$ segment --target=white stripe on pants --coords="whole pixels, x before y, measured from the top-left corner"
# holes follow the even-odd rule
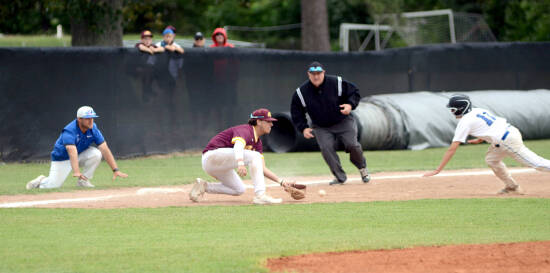
[[[52,161],[49,176],[43,179],[40,184],[39,188],[57,188],[61,187],[72,169],[69,159],[64,161]],[[91,179],[96,169],[101,162],[102,154],[96,147],[90,147],[78,155],[78,159],[80,168],[82,168],[81,173],[89,179]]]
[[[242,195],[245,191],[245,185],[234,169],[238,167],[233,148],[221,148],[209,151],[203,154],[202,159],[202,166],[204,171],[221,182],[222,183],[207,183],[206,192],[210,193],[234,195]],[[263,171],[263,162],[261,154],[255,151],[244,150],[244,164],[249,167],[249,173],[252,179],[256,196],[262,196],[265,192],[265,181]]]
[[[507,187],[513,187],[518,184],[511,176],[505,165],[502,161],[506,156],[510,156],[523,165],[542,171],[550,172],[550,161],[537,155],[526,147],[523,143],[521,134],[517,128],[512,126],[508,128],[509,133],[506,139],[497,144],[501,147],[495,147],[495,145],[491,145],[488,150],[485,159],[487,163],[492,169],[496,176],[502,180]]]

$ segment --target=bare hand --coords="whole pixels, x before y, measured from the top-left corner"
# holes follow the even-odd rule
[[[245,166],[243,165],[239,166],[238,165],[237,171],[238,175],[242,177],[246,176],[247,174],[247,170]]]
[[[120,171],[115,171],[113,174],[112,180],[114,181],[116,178],[117,177],[125,178],[129,176],[128,175]]]
[[[88,178],[79,172],[74,172],[73,175],[73,177],[77,177],[81,180],[83,180],[87,181],[88,179]]]
[[[467,142],[470,144],[478,144],[483,142],[485,140],[478,138],[476,139],[468,140]]]
[[[306,139],[309,139],[314,138],[313,131],[311,128],[307,128],[303,130],[303,134]]]
[[[437,174],[441,172],[439,170],[435,170],[424,174],[423,177],[428,177],[437,175]]]
[[[340,111],[341,113],[345,115],[349,115],[351,112],[352,107],[351,106],[350,104],[342,104],[340,105],[339,105],[341,110]]]

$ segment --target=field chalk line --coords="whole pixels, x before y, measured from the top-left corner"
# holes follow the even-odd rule
[[[110,195],[95,197],[72,198],[64,199],[45,200],[35,201],[29,201],[6,203],[0,204],[0,208],[7,208],[30,207],[41,205],[45,205],[65,203],[95,201],[99,201],[135,195],[143,195],[157,193],[167,193],[186,192],[182,189],[172,188],[141,188],[136,191],[135,194],[128,194]],[[440,177],[472,176],[493,175],[492,170],[481,170],[483,171],[459,172],[441,173],[436,176]],[[379,180],[394,179],[421,178],[422,174],[407,174],[403,175],[399,175],[379,176],[373,175],[373,179],[377,181]],[[515,169],[509,170],[511,174],[536,172],[536,170],[529,168],[524,168],[520,169]],[[299,183],[307,185],[329,183],[332,180],[315,180],[313,181],[304,181]],[[280,185],[271,183],[265,186],[267,187],[277,187]],[[351,178],[347,181],[360,181],[360,178]],[[246,188],[253,188],[253,185],[246,185]]]

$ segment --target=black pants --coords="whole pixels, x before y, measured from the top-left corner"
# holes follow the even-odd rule
[[[347,177],[342,167],[336,151],[339,139],[344,145],[345,151],[350,154],[350,161],[359,169],[366,168],[366,162],[361,145],[357,140],[357,126],[352,116],[348,116],[343,120],[341,122],[330,127],[320,127],[313,125],[312,127],[316,140],[319,145],[324,159],[331,171],[338,181],[342,182],[346,181]]]

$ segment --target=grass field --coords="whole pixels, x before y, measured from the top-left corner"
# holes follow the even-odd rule
[[[71,47],[71,35],[64,35],[62,39],[58,39],[53,35],[5,35],[0,38],[0,47]],[[135,41],[140,39],[140,34],[125,34],[123,38],[125,40],[131,40]],[[155,41],[162,39],[162,35],[160,33],[155,35]],[[178,35],[178,39],[187,38],[192,38]]]
[[[237,206],[179,207],[144,209],[89,210],[85,209],[0,209],[0,246],[0,272],[266,272],[263,263],[268,258],[314,252],[408,247],[422,245],[433,245],[550,240],[550,199],[525,199],[492,199],[425,200],[392,202],[295,204],[272,206]],[[118,160],[121,169],[130,174],[130,178],[114,183],[110,181],[110,171],[105,163],[101,164],[93,181],[100,188],[135,186],[171,185],[191,182],[194,177],[207,177],[200,167],[200,155]],[[372,172],[434,169],[446,149],[439,148],[420,151],[367,151],[366,155]],[[301,153],[279,154],[266,153],[265,157],[269,167],[282,176],[305,175],[327,175],[328,171],[319,153]],[[41,173],[47,174],[50,164],[0,164],[0,194],[15,194],[28,193],[24,188],[26,181]],[[486,168],[483,160],[487,145],[467,145],[460,148],[448,169]],[[527,146],[542,156],[550,158],[550,140],[526,141]],[[347,172],[356,172],[344,154],[340,154]],[[67,181],[61,191],[75,190],[74,183]],[[511,166],[517,166],[516,162],[506,161]],[[32,191],[37,194],[49,191]]]

